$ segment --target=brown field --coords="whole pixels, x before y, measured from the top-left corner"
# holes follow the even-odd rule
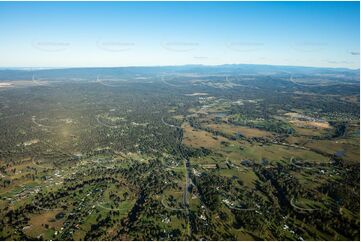
[[[211,124],[206,126],[216,131],[218,131],[222,132],[226,134],[233,135],[239,132],[240,133],[246,137],[248,138],[257,137],[271,137],[273,136],[271,132],[265,131],[255,128],[250,128],[242,126],[237,126],[229,124],[221,123],[223,124]]]
[[[54,228],[55,230],[59,230],[62,226],[64,221],[60,220],[56,220],[55,217],[60,211],[61,210],[52,210],[50,211],[46,211],[39,214],[36,214],[31,217],[29,223],[30,227],[24,231],[24,232],[30,236],[35,237],[36,237],[43,234],[48,230],[45,228],[45,224],[49,224],[49,228]]]
[[[176,115],[174,116],[171,117],[177,120],[181,120],[185,117],[182,115]]]
[[[199,130],[195,130],[187,123],[186,123],[182,125],[182,127],[184,131],[184,136],[183,143],[188,146],[195,148],[199,148],[203,147],[209,149],[214,149],[220,146],[222,141],[228,142],[229,140],[223,137],[219,136],[214,136],[210,133],[205,131]]]
[[[293,128],[294,128],[296,135],[306,136],[310,137],[311,136],[321,136],[327,133],[328,132],[332,132],[332,129],[320,129],[312,128],[300,127],[291,123],[292,127]]]
[[[270,161],[278,161],[283,160],[287,161],[293,157],[299,160],[306,160],[312,162],[318,161],[319,162],[328,162],[328,158],[316,153],[312,151],[278,145],[275,144],[269,145],[260,146],[256,144],[247,144],[241,145],[244,150],[238,150],[237,147],[227,147],[224,151],[229,151],[228,155],[229,159],[235,162],[245,159],[251,160],[257,162],[261,161],[264,158]]]
[[[216,169],[216,164],[206,164],[202,165],[202,168],[209,169]]]
[[[257,144],[251,144],[245,141],[241,142],[233,141],[217,135],[216,140],[212,134],[208,132],[200,130],[195,130],[188,124],[183,124],[182,127],[184,131],[184,137],[183,141],[185,145],[195,148],[199,148],[203,147],[211,150],[228,158],[232,161],[237,163],[242,160],[247,159],[258,162],[265,158],[271,161],[288,160],[293,157],[302,160],[328,162],[328,158],[309,150],[305,150],[297,148],[273,144],[261,146]],[[222,145],[221,141],[227,142],[227,145]],[[203,164],[209,163],[209,161],[204,163]]]
[[[330,124],[328,122],[324,121],[319,121],[301,120],[308,117],[296,112],[289,112],[284,114],[288,119],[292,119],[289,122],[297,127],[301,127],[321,129],[327,129],[331,128]]]
[[[292,120],[289,122],[299,127],[308,127],[320,129],[327,129],[331,128],[331,127],[328,122],[324,122],[308,121],[294,120]]]

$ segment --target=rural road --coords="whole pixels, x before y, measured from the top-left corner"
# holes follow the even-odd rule
[[[164,201],[164,199],[162,199],[161,202],[163,206],[170,210],[177,211],[183,211],[187,209],[184,208],[176,208],[168,206]]]
[[[170,124],[164,121],[164,120],[163,116],[161,119],[162,123],[169,127],[174,128],[181,129],[181,127]]]
[[[95,116],[95,118],[98,123],[99,124],[106,127],[111,128],[118,128],[121,126],[117,125],[112,125],[106,124],[100,121],[99,118],[100,117]]]
[[[189,168],[190,164],[188,159],[185,159],[184,166],[185,164],[186,176],[185,174],[186,180],[185,189],[183,198],[183,202],[186,207],[190,206],[189,205],[189,190],[190,184],[189,171],[190,173]]]
[[[189,175],[190,173],[190,163],[188,159],[184,157],[181,151],[180,152],[182,159],[183,157],[184,163],[185,171],[185,176],[186,180],[185,187],[183,194],[183,205],[185,208],[185,209],[187,216],[189,227],[189,239],[191,239],[192,233],[192,229],[190,221],[189,204],[189,197],[190,179]],[[169,127],[178,129],[182,129],[181,127],[166,123],[164,120],[163,116],[161,119],[161,120],[163,124]],[[182,142],[182,138],[184,137],[181,137],[180,142]]]
[[[189,196],[190,180],[189,176],[190,172],[190,163],[188,159],[183,159],[185,160],[184,164],[185,166],[186,176],[185,174],[186,180],[185,188],[183,198],[183,203],[185,207],[187,215],[189,227],[189,234],[190,238],[188,239],[191,239],[192,233],[192,229],[190,221],[189,204]]]
[[[295,205],[294,202],[294,198],[293,196],[290,202],[291,206],[298,210],[305,211],[315,211],[320,209],[305,208],[302,208]]]

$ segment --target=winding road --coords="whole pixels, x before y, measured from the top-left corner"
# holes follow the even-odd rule
[[[302,208],[295,205],[294,202],[294,197],[292,197],[292,199],[290,201],[291,206],[298,210],[311,212],[313,211],[320,210],[318,209],[306,208]]]
[[[162,205],[166,208],[170,210],[177,211],[184,211],[187,209],[183,208],[177,208],[171,207],[166,204],[164,200],[164,197],[161,201]]]
[[[164,120],[163,116],[161,119],[162,123],[169,127],[179,129],[181,129],[181,127],[170,124],[164,121]]]
[[[95,118],[98,123],[99,124],[103,126],[108,128],[112,128],[115,129],[121,127],[118,125],[112,125],[106,124],[100,121],[99,118],[100,117],[95,116]]]

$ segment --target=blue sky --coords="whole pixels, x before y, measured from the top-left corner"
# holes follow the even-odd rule
[[[49,2],[0,2],[0,67],[69,67],[114,66],[145,66],[195,64],[236,64],[240,63],[332,67],[340,67],[359,68],[360,23],[359,2],[101,2]]]

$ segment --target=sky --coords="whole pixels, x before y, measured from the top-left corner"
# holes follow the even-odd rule
[[[262,64],[304,66],[360,68],[360,9],[359,2],[0,2],[0,67],[98,67],[175,65],[196,64],[212,65],[229,64]]]

